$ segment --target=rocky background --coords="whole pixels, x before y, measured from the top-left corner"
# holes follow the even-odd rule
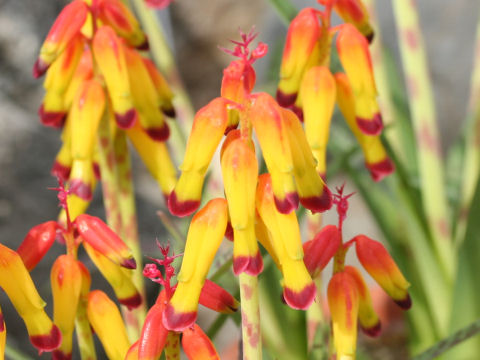
[[[55,218],[58,210],[55,192],[46,189],[56,184],[48,172],[60,144],[58,131],[41,127],[36,114],[43,97],[42,81],[33,79],[31,69],[40,46],[52,23],[66,1],[12,0],[0,0],[0,242],[15,249],[29,229],[36,224]],[[183,79],[197,109],[218,94],[223,67],[231,60],[218,49],[218,45],[228,46],[227,40],[236,38],[238,28],[248,31],[254,24],[260,32],[259,39],[270,44],[272,50],[285,33],[285,27],[265,0],[206,0],[200,1],[176,0],[165,15],[171,26],[172,41]],[[419,1],[419,7],[435,92],[438,116],[444,150],[452,143],[458,134],[464,116],[468,98],[474,39],[480,5],[478,1],[465,0],[451,1]],[[164,231],[154,212],[164,206],[162,196],[142,165],[135,164],[135,179],[138,195],[137,202],[141,235],[145,253],[153,254],[155,237],[161,237]],[[8,329],[8,343],[35,357],[35,351],[26,338],[25,328],[4,294],[0,292],[0,303],[4,312]],[[398,56],[393,15],[389,1],[377,1],[384,44]],[[51,313],[51,302],[48,297],[49,289],[49,267],[53,260],[64,249],[55,245],[49,259],[45,259],[32,274],[43,298],[49,303],[47,310]],[[369,216],[360,202],[351,209],[352,218],[375,231],[373,224],[368,225]],[[102,216],[100,196],[98,190],[90,212]],[[298,7],[316,5],[314,0],[295,1]],[[264,74],[268,73],[268,60],[261,64],[257,64]]]

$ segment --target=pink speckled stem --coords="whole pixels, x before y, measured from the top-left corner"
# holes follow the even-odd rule
[[[179,333],[177,333],[170,331],[167,336],[165,347],[165,356],[166,360],[180,360],[180,340]]]
[[[239,276],[241,307],[242,327],[243,359],[246,360],[258,360],[262,359],[262,344],[260,324],[259,298],[258,295],[258,280],[256,276],[253,276],[242,273]]]

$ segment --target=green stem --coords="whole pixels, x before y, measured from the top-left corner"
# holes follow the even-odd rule
[[[394,0],[393,5],[396,21],[403,66],[406,78],[411,114],[417,141],[417,153],[422,193],[422,200],[432,236],[433,247],[443,269],[444,275],[448,282],[452,285],[455,275],[456,259],[451,240],[450,225],[444,181],[444,175],[433,97],[423,40],[419,24],[415,1]]]
[[[259,298],[258,295],[258,280],[256,276],[251,276],[244,273],[239,275],[240,293],[241,304],[242,326],[243,360],[262,360],[262,344],[260,324]]]
[[[167,336],[166,344],[165,349],[165,356],[166,360],[180,360],[180,337],[179,333],[177,333],[170,331]]]

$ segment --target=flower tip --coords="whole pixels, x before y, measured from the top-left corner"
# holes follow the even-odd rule
[[[174,308],[169,302],[165,307],[163,314],[162,321],[165,328],[169,330],[174,331],[180,332],[194,325],[197,318],[197,311],[183,312],[176,312]]]
[[[328,210],[332,207],[333,201],[331,192],[328,187],[324,184],[322,194],[319,196],[306,197],[300,198],[301,204],[306,208],[312,211],[312,213],[324,212]]]
[[[146,35],[145,34],[145,39],[140,45],[136,46],[136,49],[142,51],[148,51],[150,49],[149,42],[149,41]]]
[[[43,125],[52,127],[57,128],[62,128],[65,122],[66,117],[66,113],[64,112],[59,111],[57,112],[53,112],[45,111],[44,106],[42,103],[38,111],[39,118],[40,116],[40,121]]]
[[[163,114],[170,118],[175,118],[176,116],[176,111],[174,107],[173,108],[173,104],[172,106],[167,106],[161,107],[161,112],[162,110]]]
[[[71,179],[70,184],[69,191],[85,201],[91,201],[93,196],[91,186],[80,179]]]
[[[407,293],[405,298],[403,299],[397,299],[399,300],[394,299],[394,302],[400,307],[404,310],[408,310],[411,308],[412,304],[411,298],[409,294]]]
[[[60,331],[57,326],[53,325],[50,331],[48,334],[34,335],[30,336],[30,340],[34,347],[36,347],[40,351],[51,351],[59,347],[62,341],[62,336]]]
[[[42,59],[38,58],[35,63],[32,70],[33,77],[36,79],[42,76],[48,69],[50,65],[44,62]]]
[[[184,217],[189,215],[193,213],[198,208],[200,204],[200,200],[188,200],[182,201],[178,200],[176,193],[173,190],[168,199],[168,208],[171,213],[176,216],[180,217]]]
[[[283,214],[288,214],[297,209],[298,208],[299,200],[298,194],[295,192],[292,192],[285,194],[285,198],[281,199],[274,195],[274,199],[276,207],[279,212]]]
[[[234,123],[236,124],[232,124],[228,126],[227,127],[225,130],[224,134],[225,136],[231,131],[237,129],[238,125],[238,123]]]
[[[60,163],[61,162],[55,161],[50,171],[51,175],[55,177],[59,178],[64,181],[67,181],[69,178],[71,167]]]
[[[128,129],[132,127],[135,123],[137,119],[137,113],[135,109],[131,109],[122,114],[115,113],[115,117],[117,125],[121,128],[124,129]]]
[[[234,274],[238,276],[241,273],[245,273],[252,276],[255,276],[259,274],[263,271],[263,260],[260,252],[257,252],[257,256],[238,256],[233,259],[233,270]]]
[[[227,226],[225,232],[225,238],[230,241],[233,242],[234,240],[234,235],[233,228],[230,221],[228,223],[227,221]]]
[[[151,128],[146,129],[146,133],[155,141],[163,142],[167,140],[169,138],[170,134],[170,130],[166,122],[165,121],[161,127],[157,127]]]
[[[136,269],[137,266],[136,263],[135,259],[132,257],[124,260],[121,264],[122,267],[129,269]]]
[[[359,128],[364,134],[369,135],[375,136],[380,134],[383,128],[383,122],[382,117],[380,113],[376,113],[373,117],[372,119],[365,119],[360,117],[356,117],[356,121]]]
[[[367,328],[360,325],[361,330],[367,335],[371,337],[377,337],[380,335],[381,331],[381,322],[379,321],[374,325],[372,326]]]
[[[365,36],[369,44],[371,44],[373,41],[375,37],[375,33],[372,28],[371,32],[370,32],[367,34]]]
[[[383,178],[391,174],[395,169],[395,167],[392,161],[391,161],[388,157],[383,160],[379,162],[370,164],[367,163],[366,166],[370,172],[371,175],[374,181],[377,182],[381,181]]]
[[[302,124],[304,121],[304,116],[303,109],[299,106],[295,105],[291,105],[289,108],[298,118]]]
[[[63,351],[59,350],[54,350],[52,353],[52,360],[71,360],[72,358],[72,353],[64,353]]]
[[[284,93],[281,89],[277,89],[276,95],[276,99],[279,105],[283,107],[288,107],[294,105],[295,101],[297,97],[297,93],[289,94]]]
[[[287,305],[294,309],[303,310],[308,309],[314,300],[316,295],[316,288],[314,283],[312,282],[299,292],[293,290],[287,287],[284,288],[283,297]]]
[[[141,295],[138,292],[134,294],[134,295],[127,298],[118,299],[119,303],[127,307],[128,310],[130,310],[134,309],[138,307],[142,304],[142,299]]]

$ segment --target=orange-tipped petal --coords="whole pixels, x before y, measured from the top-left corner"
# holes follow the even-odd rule
[[[142,58],[136,50],[131,49],[127,46],[123,46],[128,72],[131,90],[135,106],[139,114],[139,122],[146,132],[153,140],[160,141],[164,141],[168,139],[170,133],[169,128],[158,105],[158,99],[156,90],[147,68]]]
[[[98,18],[105,24],[111,27],[120,36],[126,40],[129,45],[143,49],[148,47],[148,41],[133,13],[129,9],[128,7],[118,0],[102,0],[98,7]]]
[[[175,109],[173,105],[172,100],[174,96],[166,80],[151,60],[146,58],[142,58],[155,88],[157,96],[157,103],[162,112],[167,116],[173,118],[175,117]]]
[[[37,78],[44,74],[47,69],[64,50],[74,37],[78,34],[86,19],[88,11],[86,4],[81,0],[75,0],[63,8],[51,28],[40,50],[39,56],[33,67],[33,76]]]
[[[105,26],[101,26],[96,32],[93,41],[93,53],[98,67],[104,78],[113,107],[114,112],[117,125],[121,128],[126,129],[132,127],[137,119],[138,115],[135,109],[131,92],[126,62],[125,60],[124,47],[112,28]]]
[[[382,244],[363,235],[358,235],[353,240],[355,240],[357,257],[364,268],[398,305],[402,308],[406,310],[411,307],[411,300],[407,290],[410,285],[401,272],[388,252]]]
[[[283,214],[278,211],[275,205],[270,176],[267,174],[262,174],[259,178],[256,195],[256,206],[258,213],[271,235],[271,246],[280,264],[283,277],[283,285],[284,289],[283,296],[287,304],[294,309],[307,309],[311,304],[315,298],[316,290],[315,286],[304,264],[303,259],[304,256],[301,241],[300,230],[295,212],[288,214]]]
[[[182,342],[183,349],[186,355],[189,360],[221,360],[212,342],[208,337],[201,329],[196,323],[194,326],[183,331]]]
[[[94,290],[88,295],[87,315],[91,325],[101,342],[106,353],[109,359],[124,359],[130,346],[125,326],[122,319],[120,312],[114,302],[110,300],[106,294],[99,290]]]
[[[168,333],[168,331],[164,326],[162,321],[164,308],[165,308],[166,296],[165,291],[162,291],[159,296],[157,303],[152,306],[148,312],[143,325],[138,347],[138,360],[157,360],[161,355],[165,346]]]
[[[178,181],[168,200],[168,206],[171,213],[181,217],[189,215],[195,211],[200,204],[201,195],[204,179],[209,165],[214,153],[218,146],[227,126],[228,118],[227,108],[228,100],[220,98],[216,98],[196,113],[191,132],[188,140],[184,159],[180,168],[182,172]]]
[[[163,324],[167,329],[175,331],[182,331],[193,324],[196,320],[199,297],[209,269],[219,246],[224,236],[228,218],[227,202],[223,199],[218,198],[210,201],[193,217],[188,231],[184,255],[181,268],[177,277],[178,283],[175,293],[166,307],[164,313]]]
[[[82,273],[77,261],[70,255],[62,255],[57,258],[52,267],[50,277],[53,299],[54,322],[58,327],[62,334],[62,342],[59,348],[54,351],[53,358],[62,359],[66,359],[71,358],[72,350],[72,338],[75,325],[75,320],[77,313],[77,308],[81,291],[82,283]]]
[[[388,156],[378,135],[373,136],[364,134],[359,127],[355,119],[355,101],[352,89],[348,77],[342,73],[336,73],[335,78],[337,85],[337,98],[339,107],[347,123],[357,139],[362,149],[365,159],[366,166],[369,170],[373,179],[379,181],[393,172],[395,168],[393,163]]]
[[[288,129],[288,133],[294,168],[294,174],[296,186],[299,196],[300,201],[304,207],[312,211],[312,213],[321,212],[325,211],[331,208],[332,204],[332,198],[331,193],[316,169],[315,160],[300,122],[297,116],[291,111],[284,109],[282,111],[284,121]]]
[[[144,163],[151,174],[158,183],[165,197],[168,197],[175,185],[177,180],[177,172],[172,160],[167,146],[165,143],[152,140],[141,127],[138,123],[136,125],[127,131],[127,134]]]
[[[121,238],[100,219],[96,217],[85,214],[80,214],[75,221],[75,223],[78,231],[82,238],[96,250],[108,258],[115,263],[128,269],[136,269],[136,263],[131,251],[130,251]]]
[[[338,228],[334,225],[328,225],[323,227],[321,231],[317,233],[313,239],[305,243],[303,247],[305,253],[304,262],[310,274],[314,277],[318,276],[320,273],[337,251],[341,243],[341,236]]]
[[[46,92],[43,102],[39,111],[40,119],[44,125],[56,127],[62,127],[68,108],[65,102],[65,95],[72,77],[83,52],[84,42],[82,38],[78,35],[73,39],[71,43],[48,70],[44,85]]]
[[[293,175],[294,168],[289,141],[288,129],[282,118],[282,109],[271,96],[265,93],[260,93],[256,97],[250,111],[250,117],[252,123],[261,147],[264,159],[270,174],[272,175],[273,189],[278,210],[283,213],[288,213],[298,207],[298,197],[295,186]]]
[[[243,139],[239,138],[232,141],[227,141],[222,148],[221,163],[225,193],[228,203],[230,221],[234,234],[233,266],[234,272],[237,275],[243,272],[252,275],[257,275],[263,270],[263,263],[260,256],[254,229],[255,223],[255,192],[257,183],[258,171],[258,165],[254,150],[252,149],[253,145],[246,142]],[[231,135],[235,138],[235,132]]]
[[[112,287],[120,304],[126,306],[129,310],[138,307],[142,302],[142,298],[140,294],[133,283],[130,272],[131,271],[125,269],[114,263],[108,258],[97,251],[93,247],[87,243],[84,243],[84,248],[92,261]]]
[[[25,323],[32,344],[40,351],[51,351],[59,347],[62,340],[61,332],[53,323],[43,310],[45,303],[40,297],[30,276],[21,258],[16,252],[1,244],[0,245],[0,277],[0,287],[4,290]]]
[[[17,251],[25,265],[25,266],[29,272],[34,269],[51,247],[57,235],[57,230],[61,230],[59,224],[55,221],[47,221],[47,222],[37,225],[31,228],[18,248]]]
[[[337,0],[334,4],[334,9],[338,14],[345,22],[353,24],[362,34],[370,43],[373,39],[374,35],[374,31],[369,21],[369,15],[365,5],[363,4],[362,0]]]
[[[336,98],[336,90],[335,81],[327,66],[316,66],[307,71],[302,81],[300,89],[300,94],[302,99],[303,119],[305,126],[305,131],[308,142],[312,150],[317,162],[317,171],[321,174],[326,174],[326,154],[330,125]]]
[[[357,288],[359,296],[359,309],[358,320],[361,328],[364,333],[372,337],[375,337],[379,335],[381,330],[381,324],[377,314],[373,308],[372,300],[370,294],[370,292],[360,272],[357,268],[350,266],[345,266],[344,271],[350,275],[355,281]]]
[[[239,303],[233,296],[220,286],[210,280],[206,279],[201,291],[199,299],[199,303],[204,306],[210,309],[221,313],[228,314],[233,313],[237,311],[239,307]]]
[[[347,272],[340,272],[333,275],[329,283],[327,293],[333,331],[333,338],[337,359],[354,359],[356,351],[357,327],[357,321],[359,305],[359,296],[355,281]]]
[[[318,18],[318,11],[313,8],[305,8],[299,12],[297,16],[292,21],[289,27],[282,59],[280,74],[280,80],[277,92],[277,100],[282,106],[287,107],[294,104],[296,99],[299,87],[305,71],[310,67],[315,65],[320,59],[320,41],[323,30]]]
[[[368,135],[378,135],[384,127],[376,98],[377,94],[373,72],[372,64],[367,41],[363,35],[351,24],[343,24],[337,38],[337,48],[340,60],[350,81],[355,99],[356,115],[356,122],[362,132]]]

